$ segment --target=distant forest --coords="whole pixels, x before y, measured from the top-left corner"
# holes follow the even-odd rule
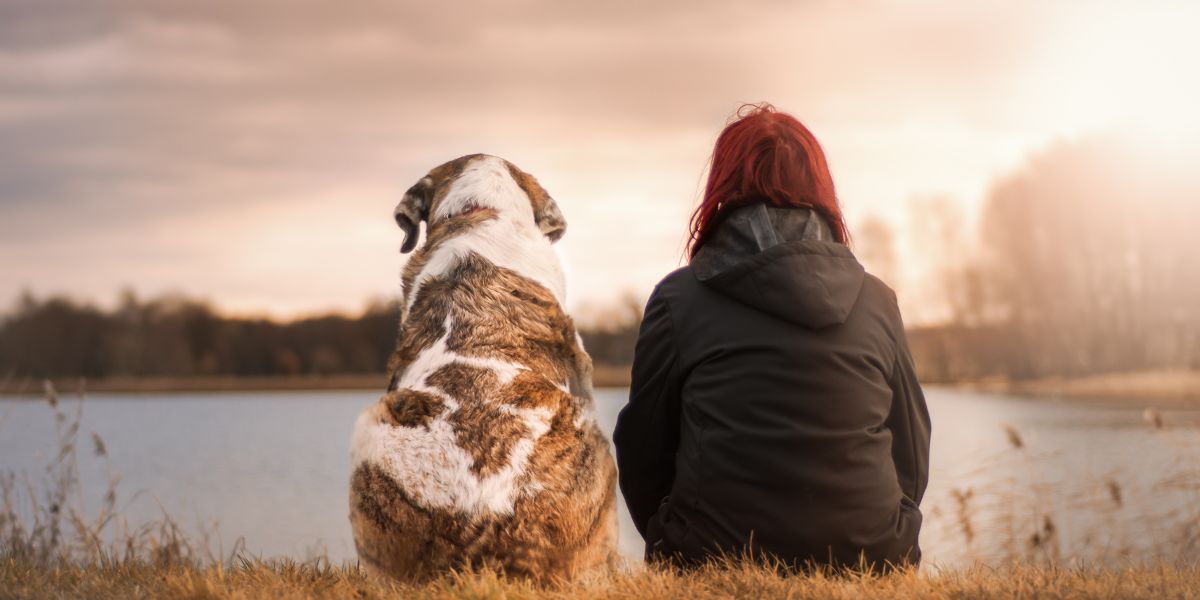
[[[372,303],[359,317],[328,315],[283,322],[259,318],[226,317],[202,301],[173,296],[144,301],[127,292],[116,309],[108,311],[55,296],[40,300],[27,293],[7,318],[0,322],[0,377],[41,378],[133,376],[276,375],[317,375],[384,372],[387,359],[395,347],[399,316],[398,303]],[[621,366],[630,363],[641,312],[625,312],[618,322],[580,331],[596,363]]]
[[[984,202],[977,230],[966,229],[955,203],[936,199],[913,202],[913,222],[921,250],[937,264],[928,282],[949,310],[943,324],[909,330],[909,339],[922,379],[930,383],[994,378],[1019,379],[1153,369],[1200,370],[1200,171],[1191,164],[1200,153],[1149,153],[1144,144],[1117,136],[1099,136],[1052,147],[1029,161],[1023,169],[996,182]],[[0,321],[0,378],[235,375],[288,375],[381,373],[395,342],[399,309],[395,303],[374,303],[358,317],[324,316],[284,322],[223,316],[204,302],[175,296],[143,301],[128,293],[116,309],[106,311],[65,299],[25,296]],[[580,330],[596,365],[627,369],[632,359],[643,299],[627,298],[600,323]],[[877,220],[856,230],[855,252],[886,281],[895,266],[894,233]]]

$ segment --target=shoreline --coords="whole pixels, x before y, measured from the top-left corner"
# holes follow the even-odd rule
[[[1026,380],[992,379],[972,381],[931,383],[926,385],[966,391],[1025,397],[1036,400],[1090,402],[1146,406],[1159,405],[1174,407],[1200,407],[1200,370],[1148,370],[1100,374],[1074,377],[1055,376]]]
[[[1075,377],[1051,377],[1028,380],[991,379],[971,381],[924,383],[926,387],[1025,397],[1035,400],[1063,400],[1145,405],[1160,404],[1170,406],[1200,406],[1200,371],[1139,371]],[[116,377],[92,380],[72,378],[61,378],[51,381],[60,395],[74,394],[80,391],[102,393],[140,393],[341,390],[384,391],[389,378],[383,373],[361,374],[281,376]],[[628,367],[595,366],[593,385],[597,388],[626,388],[630,385]],[[42,396],[42,380],[11,378],[0,382],[0,396]]]
[[[341,390],[384,391],[390,381],[386,373],[365,373],[361,374],[275,376],[197,376],[175,377],[115,377],[99,379],[73,378],[56,378],[51,380],[59,395],[76,394],[81,390],[87,393],[140,393],[272,391]],[[0,380],[0,396],[44,396],[43,380],[30,378],[12,378],[8,381]],[[629,387],[629,369],[621,367],[596,366],[593,375],[593,387]]]

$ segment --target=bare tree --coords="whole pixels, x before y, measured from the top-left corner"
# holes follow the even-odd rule
[[[870,272],[894,288],[898,288],[898,264],[896,252],[894,231],[888,221],[874,215],[868,215],[855,230],[854,242],[856,255]]]

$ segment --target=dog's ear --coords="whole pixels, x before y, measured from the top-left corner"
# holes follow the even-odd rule
[[[547,195],[546,201],[542,206],[540,210],[536,210],[535,215],[535,220],[541,232],[549,238],[551,242],[556,242],[564,235],[566,228],[566,221],[556,203],[552,198]]]
[[[397,224],[404,232],[404,238],[401,248],[402,253],[412,252],[418,242],[420,222],[427,220],[433,191],[433,182],[431,178],[426,176],[409,188],[400,202],[395,208],[394,217]]]
[[[510,163],[509,168],[515,180],[530,199],[535,221],[542,233],[552,242],[556,242],[564,235],[566,228],[566,221],[555,201],[533,176],[522,171]]]

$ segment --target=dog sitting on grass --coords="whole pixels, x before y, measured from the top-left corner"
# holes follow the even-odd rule
[[[398,347],[388,366],[393,376],[387,393],[359,416],[353,436],[350,517],[359,559],[369,570],[404,580],[423,580],[457,568],[497,568],[508,574],[544,580],[568,578],[609,564],[616,556],[615,468],[606,438],[597,426],[592,399],[591,362],[563,305],[565,283],[562,265],[552,246],[567,226],[555,202],[533,177],[497,156],[469,155],[438,166],[411,188],[395,210],[395,219],[404,232],[403,253],[415,249],[420,222],[427,222],[425,244],[409,259],[402,276],[404,294]]]

